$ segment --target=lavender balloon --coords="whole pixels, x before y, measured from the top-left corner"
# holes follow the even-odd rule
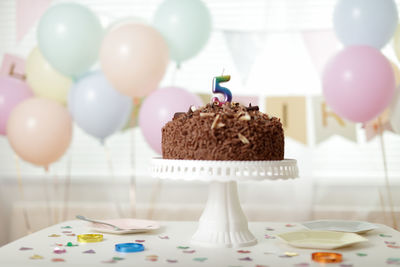
[[[139,126],[147,142],[153,150],[160,154],[162,153],[161,145],[162,135],[162,128],[167,122],[171,120],[176,112],[187,112],[191,105],[197,106],[201,106],[203,103],[200,97],[189,92],[182,88],[174,87],[164,87],[166,88],[161,88],[155,91],[144,100],[139,112]]]
[[[96,72],[83,76],[71,89],[69,95],[68,107],[76,124],[89,134],[99,139],[102,143],[105,138],[122,128],[129,117],[132,107],[132,102],[131,98],[123,95],[114,89],[101,72]]]
[[[18,79],[6,76],[1,76],[0,79],[0,135],[6,135],[6,130],[7,122],[10,114],[14,107],[18,105],[21,102],[33,96],[33,94],[30,88],[27,84],[22,81]]]

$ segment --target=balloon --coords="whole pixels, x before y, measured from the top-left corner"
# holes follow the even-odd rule
[[[398,26],[394,36],[393,39],[393,47],[397,58],[400,62],[400,26]]]
[[[191,93],[182,88],[174,87],[165,87],[157,90],[147,97],[142,104],[139,113],[139,126],[147,142],[153,150],[154,150],[161,155],[161,141],[162,137],[161,130],[164,125],[173,118],[175,112],[187,111],[192,105],[196,106],[200,106],[204,103],[198,96]]]
[[[397,88],[395,95],[391,104],[390,109],[389,117],[390,123],[394,132],[398,134],[400,134],[400,88]]]
[[[21,80],[6,76],[0,76],[0,135],[6,135],[6,126],[11,112],[14,108],[16,106],[21,102],[33,96],[32,92],[28,85]]]
[[[345,46],[356,45],[368,45],[380,49],[391,39],[396,29],[398,21],[398,17],[396,5],[394,0],[339,0],[336,5],[333,16],[333,21],[334,29],[338,38]]]
[[[67,76],[76,77],[87,71],[97,59],[103,33],[102,27],[96,15],[90,10],[84,6],[73,3],[62,3],[54,6],[47,10],[40,20],[37,31],[37,36],[40,50],[49,63],[56,69]]]
[[[19,157],[27,161],[36,165],[43,166],[47,168],[49,164],[58,160],[65,152],[69,146],[72,136],[72,119],[66,108],[57,102],[49,99],[35,97],[27,100],[18,105],[11,113],[7,126],[7,131],[8,139],[12,147]]]
[[[154,26],[160,31],[167,41],[170,51],[170,57],[179,64],[183,61],[196,55],[206,44],[209,38],[211,30],[211,17],[209,11],[202,1],[198,0],[166,0],[157,8],[154,18]]]
[[[145,19],[137,17],[123,17],[109,24],[106,29],[105,32],[109,32],[114,30],[121,26],[123,26],[127,24],[140,24],[149,25],[149,24]]]
[[[368,46],[352,46],[344,49],[337,54],[328,64],[323,74],[323,92],[327,103],[337,114],[354,122],[366,122],[378,115],[388,106],[395,91],[395,77],[390,62],[375,48]]]
[[[102,70],[115,89],[126,95],[133,97],[142,97],[147,95],[156,89],[166,70],[168,63],[168,48],[162,36],[154,29],[148,25],[135,23],[123,25],[107,33],[103,41],[100,53],[100,59]]]
[[[46,61],[37,47],[32,50],[29,56],[26,63],[26,72],[27,82],[32,88],[35,95],[37,96],[51,99],[61,103],[62,104],[66,104],[67,99],[67,95],[72,83],[71,79],[63,75],[57,71]]]
[[[76,124],[86,132],[91,135],[99,139],[103,142],[105,138],[122,128],[129,117],[132,107],[132,102],[130,98],[121,94],[112,88],[112,87],[101,72],[96,72],[88,75],[79,80],[71,89],[69,94],[68,107]]]
[[[395,78],[395,83],[397,88],[400,84],[400,70],[397,66],[396,64],[391,61],[390,61],[392,68]]]

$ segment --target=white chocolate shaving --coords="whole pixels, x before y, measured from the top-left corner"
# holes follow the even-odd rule
[[[218,123],[216,127],[217,128],[221,128],[225,126],[225,124],[223,123]]]
[[[218,114],[215,118],[211,126],[211,129],[214,129],[217,125],[218,121],[220,117],[220,114]]]
[[[251,120],[251,117],[246,111],[245,115],[240,117],[239,120],[243,120],[247,121]]]
[[[249,144],[249,140],[244,136],[242,134],[238,133],[238,135],[239,139],[243,142],[241,143],[248,144]]]
[[[207,113],[203,112],[205,113],[200,113],[200,117],[204,117],[213,116],[216,114],[214,113]]]
[[[190,108],[192,111],[193,112],[197,110],[198,109],[194,106],[191,106]]]

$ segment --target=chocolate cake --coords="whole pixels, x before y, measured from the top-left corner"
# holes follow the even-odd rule
[[[259,111],[259,107],[250,105],[248,107],[232,102],[228,102],[220,106],[217,104],[208,104],[198,109],[191,107],[188,112],[180,112],[175,114],[173,119],[164,126],[162,130],[162,155],[164,159],[216,160],[283,160],[284,156],[284,135],[282,125],[279,118],[269,116]]]

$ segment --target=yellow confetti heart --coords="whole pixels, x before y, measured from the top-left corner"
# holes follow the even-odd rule
[[[291,257],[298,256],[298,253],[294,252],[285,252],[284,254],[287,256]]]
[[[29,258],[32,259],[43,259],[43,257],[39,255],[35,254]]]

